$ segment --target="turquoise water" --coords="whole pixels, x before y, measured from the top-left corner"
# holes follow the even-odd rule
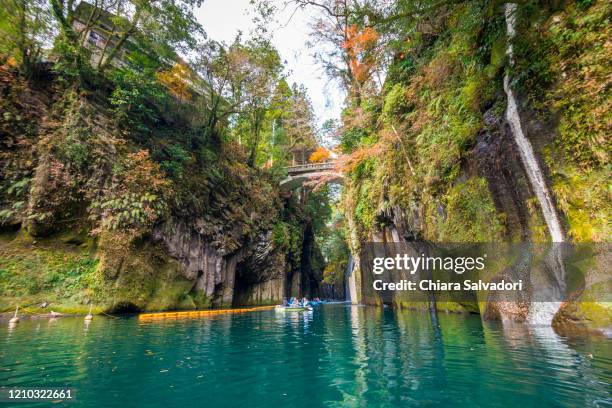
[[[270,311],[187,320],[175,320],[144,323],[135,318],[110,319],[98,317],[87,327],[81,318],[23,321],[10,332],[5,321],[0,327],[0,385],[7,386],[73,387],[76,391],[76,400],[65,404],[45,404],[56,406],[129,407],[141,404],[151,407],[318,407],[325,406],[412,407],[463,406],[536,407],[566,407],[611,406],[612,354],[609,340],[596,337],[560,337],[547,328],[536,329],[520,325],[505,328],[498,324],[482,324],[478,316],[439,315],[439,326],[434,327],[428,314],[343,305],[326,305],[309,314],[280,314]],[[21,403],[15,406],[41,406],[33,403]]]

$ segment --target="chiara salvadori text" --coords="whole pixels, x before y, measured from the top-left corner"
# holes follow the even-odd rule
[[[462,282],[446,282],[438,280],[424,280],[416,281],[402,280],[394,282],[385,282],[381,280],[374,280],[373,285],[374,289],[378,291],[445,291],[523,291],[523,281],[519,280],[515,282],[510,282],[503,280],[496,282],[488,282],[480,280],[474,281],[470,280],[466,280]]]

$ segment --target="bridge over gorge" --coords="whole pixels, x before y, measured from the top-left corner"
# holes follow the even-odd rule
[[[292,166],[287,167],[288,177],[281,182],[280,185],[282,190],[292,190],[301,187],[306,181],[323,178],[328,182],[342,182],[343,174],[336,169],[336,161],[326,161],[328,162],[307,164]]]

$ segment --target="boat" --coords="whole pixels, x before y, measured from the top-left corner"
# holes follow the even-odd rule
[[[312,306],[308,305],[309,306],[288,306],[278,305],[275,307],[275,311],[280,312],[304,312],[311,311],[313,310]]]

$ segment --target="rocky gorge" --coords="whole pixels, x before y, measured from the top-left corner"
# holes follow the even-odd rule
[[[106,312],[224,307],[278,303],[292,292],[313,296],[318,293],[323,265],[308,217],[295,197],[281,197],[276,181],[240,163],[244,159],[232,145],[217,153],[216,180],[211,180],[211,168],[194,163],[188,170],[196,173],[190,181],[183,176],[167,181],[159,168],[139,146],[141,142],[124,135],[113,123],[112,112],[96,99],[96,94],[59,93],[45,83],[26,83],[8,69],[2,69],[2,174],[4,219],[0,254],[3,277],[3,309],[16,302],[33,308],[47,302],[60,311],[85,310],[90,302]],[[191,197],[202,209],[175,203],[192,188],[197,190]],[[141,173],[132,180],[123,178],[116,166],[127,166]],[[165,123],[167,132],[183,132],[193,128],[190,124]],[[117,220],[138,217],[135,223],[116,228],[107,223],[118,216]],[[147,143],[161,143],[153,149],[164,150],[165,136],[152,136]],[[134,191],[144,188],[150,196],[136,202]],[[115,190],[128,188],[111,200]],[[49,71],[45,80],[53,81],[53,74]],[[207,147],[208,154],[214,154],[216,148]]]
[[[609,205],[601,201],[596,207],[582,208],[580,181],[600,177],[604,185],[588,187],[597,197],[609,196],[605,186],[610,177],[606,151],[610,142],[603,129],[590,149],[602,152],[601,160],[586,162],[579,152],[576,135],[591,119],[575,115],[592,102],[584,98],[586,77],[606,83],[606,75],[596,61],[607,46],[605,36],[586,34],[607,21],[603,3],[584,8],[575,4],[543,5],[533,10],[509,2],[494,9],[475,4],[452,7],[438,17],[448,24],[410,53],[397,56],[393,78],[387,78],[387,97],[375,110],[365,104],[352,109],[366,117],[358,124],[379,135],[376,143],[367,142],[361,151],[376,152],[376,157],[361,158],[359,149],[353,153],[352,174],[344,197],[356,270],[349,279],[351,299],[369,304],[388,304],[403,308],[478,313],[485,319],[566,327],[608,330],[610,325],[609,294]],[[489,277],[493,281],[531,282],[529,291],[510,302],[474,291],[472,299],[452,300],[440,293],[419,302],[405,292],[373,290],[372,258],[378,254],[408,253],[417,256],[445,243],[529,243],[527,247],[514,251],[521,256],[506,263]],[[589,264],[581,270],[565,270],[572,245],[593,245]],[[390,270],[385,282],[410,281],[411,277],[402,270]],[[588,37],[591,42],[574,55],[568,42]],[[573,278],[583,281],[572,297],[562,295]],[[401,72],[402,58],[419,61],[409,70]],[[542,84],[542,69],[555,80]],[[603,105],[610,106],[603,90],[598,97]],[[423,35],[431,29],[424,21],[421,26]],[[398,128],[404,137],[392,137]],[[437,139],[432,144],[424,135]]]
[[[49,57],[25,69],[25,58],[7,55],[0,70],[0,226],[0,285],[3,310],[51,303],[56,310],[82,311],[92,304],[99,312],[128,312],[275,304],[290,296],[341,298],[359,304],[477,314],[483,319],[605,331],[611,326],[609,253],[610,229],[610,43],[610,5],[596,1],[507,3],[478,1],[435,4],[422,10],[411,2],[393,4],[392,11],[375,2],[365,7],[318,10],[337,24],[330,28],[323,17],[317,26],[320,40],[330,42],[329,32],[335,32],[329,66],[347,95],[341,117],[315,132],[311,105],[303,87],[286,84],[280,55],[264,40],[229,45],[207,44],[192,73],[174,51],[174,66],[145,53],[115,68],[91,65],[92,52],[67,33],[61,34]],[[435,293],[417,303],[405,293],[374,290],[371,260],[376,251],[392,253],[400,247],[415,255],[428,252],[445,243],[497,244],[501,254],[504,246],[521,244],[513,259],[488,271],[491,282],[527,282],[529,290],[510,302],[475,291],[460,301]],[[326,180],[287,192],[278,187],[295,160],[327,161],[333,149],[343,186],[336,203]],[[588,246],[589,259],[570,271],[568,253]],[[325,132],[335,139],[333,148],[325,149],[315,137]],[[410,281],[409,273],[393,270],[387,277],[389,281]],[[74,56],[62,41],[70,42],[78,51]]]

